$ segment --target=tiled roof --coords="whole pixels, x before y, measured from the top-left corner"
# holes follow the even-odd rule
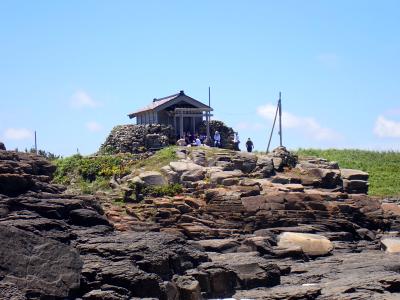
[[[130,114],[131,115],[137,114],[143,112],[150,110],[152,110],[161,105],[176,98],[181,94],[179,93],[172,95],[161,98],[155,98],[152,103],[140,109],[135,112]]]

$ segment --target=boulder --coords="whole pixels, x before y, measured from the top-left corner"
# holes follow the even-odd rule
[[[146,185],[156,186],[160,186],[168,184],[167,183],[165,179],[161,173],[156,171],[147,171],[140,174],[139,177]]]
[[[280,284],[280,270],[276,264],[270,263],[263,258],[259,256],[257,252],[248,252],[244,253],[231,253],[210,255],[213,266],[221,266],[230,269],[236,274],[238,287],[243,289],[247,289],[261,287],[268,287]],[[199,266],[200,269],[205,265],[210,264],[209,262]]]
[[[179,161],[171,161],[169,165],[173,171],[179,173],[177,174],[181,174],[184,172],[189,170],[193,170],[202,169],[202,167],[201,166],[189,161],[185,160],[181,160]]]
[[[3,142],[0,142],[0,150],[6,150],[6,148]]]
[[[270,155],[272,159],[274,167],[274,169],[278,171],[282,171],[284,167],[292,168],[296,166],[298,158],[286,149],[286,148],[282,146],[273,150],[271,154]]]
[[[163,175],[164,175],[170,185],[171,184],[179,183],[179,175],[177,172],[173,171],[171,167],[169,166],[165,166],[160,169],[160,170]]]
[[[386,238],[383,238],[381,241],[381,246],[383,249],[384,250],[389,253],[399,253],[400,251],[400,238],[390,237]]]
[[[234,165],[234,168],[239,170],[247,174],[252,172],[256,167],[257,161],[257,157],[256,155],[252,153],[242,152],[238,152],[236,156],[232,161]]]
[[[212,172],[210,176],[210,182],[216,184],[222,184],[223,182],[223,180],[231,178],[238,177],[242,176],[243,174],[242,172],[238,170],[233,170],[235,171],[220,171]]]
[[[198,281],[192,276],[187,275],[179,276],[175,275],[173,278],[173,281],[176,285],[178,289],[180,295],[179,299],[184,300],[198,300],[202,299],[200,292],[200,285]]]
[[[252,173],[253,175],[254,176],[262,178],[267,178],[273,175],[274,173],[274,166],[273,161],[271,157],[266,155],[261,155],[263,156],[259,156],[257,161],[256,166]]]
[[[282,248],[296,246],[300,246],[305,254],[312,256],[321,256],[329,254],[333,249],[333,245],[331,241],[327,238],[321,235],[307,233],[291,232],[283,232],[279,237],[278,246]]]

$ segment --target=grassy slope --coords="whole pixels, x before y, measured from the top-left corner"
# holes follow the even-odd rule
[[[325,150],[311,149],[300,149],[296,151],[299,156],[315,156],[338,162],[341,168],[346,168],[359,169],[368,172],[370,176],[369,180],[370,184],[369,194],[376,196],[400,196],[400,152],[383,152],[360,150],[346,150],[329,149]]]
[[[156,152],[153,156],[146,159],[137,159],[136,155],[126,154],[87,156],[75,155],[68,157],[55,160],[57,168],[55,173],[54,182],[66,185],[71,189],[86,193],[91,194],[99,190],[104,190],[109,189],[109,182],[111,177],[115,175],[119,177],[129,174],[132,172],[136,175],[145,170],[158,170],[163,166],[176,159],[175,147],[168,147]]]

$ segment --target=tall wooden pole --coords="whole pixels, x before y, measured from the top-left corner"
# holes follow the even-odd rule
[[[34,140],[35,144],[35,153],[38,154],[37,145],[37,138],[36,129],[34,132],[34,138],[35,142]]]
[[[210,128],[209,124],[210,122],[210,111],[206,112],[206,128],[207,142],[210,146],[211,145]],[[210,88],[209,86],[208,93],[208,104],[209,108],[211,108],[210,103],[211,103]]]
[[[281,148],[283,144],[282,143],[282,111],[281,96],[281,92],[279,92],[279,99],[278,103],[279,109],[279,129],[280,143]]]

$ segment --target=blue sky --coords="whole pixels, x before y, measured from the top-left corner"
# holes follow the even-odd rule
[[[0,1],[0,138],[8,148],[30,148],[33,144],[33,130],[37,131],[39,148],[66,156],[75,153],[77,148],[81,153],[88,154],[95,152],[114,125],[131,123],[127,114],[149,103],[153,98],[169,95],[181,90],[199,100],[207,102],[209,85],[212,91],[212,105],[215,110],[215,117],[238,130],[242,140],[252,137],[257,150],[265,150],[272,121],[272,111],[281,90],[283,99],[284,144],[291,149],[302,147],[328,147],[400,150],[400,2],[396,1],[125,1],[4,1]],[[275,134],[272,145],[277,146],[278,138]]]

